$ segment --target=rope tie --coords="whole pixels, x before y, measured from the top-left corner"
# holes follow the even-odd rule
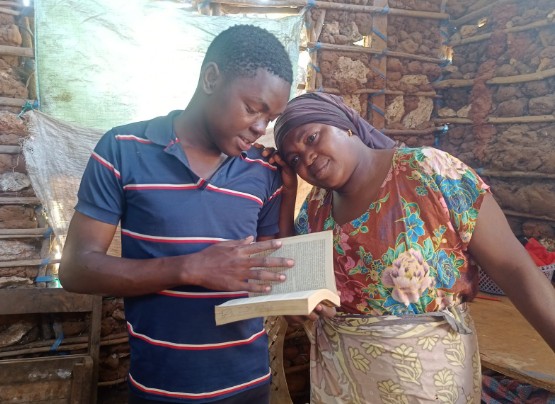
[[[378,30],[374,28],[372,28],[372,33],[373,33],[385,42],[387,42],[387,36]]]
[[[320,73],[320,68],[316,65],[312,63],[309,63],[308,66],[315,70],[318,73]]]
[[[385,112],[381,109],[372,103],[371,106],[372,110],[376,112],[382,116],[385,116]]]

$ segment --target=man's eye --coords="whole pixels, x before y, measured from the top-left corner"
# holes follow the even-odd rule
[[[246,111],[250,114],[254,114],[257,112],[247,104],[245,104]]]

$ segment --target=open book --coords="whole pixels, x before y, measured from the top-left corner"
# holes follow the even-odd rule
[[[275,272],[284,272],[287,276],[287,281],[280,283],[273,283],[271,294],[253,294],[245,298],[233,299],[215,307],[215,314],[216,324],[219,325],[250,318],[278,315],[309,315],[321,301],[325,304],[339,306],[340,300],[337,292],[333,268],[333,244],[331,231],[320,232],[280,239],[283,247],[271,253],[261,253],[260,255],[291,258],[295,260],[295,266],[291,268],[277,268],[269,269]],[[255,283],[260,281],[250,280]]]

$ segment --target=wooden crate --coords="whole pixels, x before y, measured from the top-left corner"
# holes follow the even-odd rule
[[[82,354],[47,356],[43,357],[0,360],[0,402],[21,403],[78,404],[95,404],[98,373],[98,362],[102,297],[70,293],[62,289],[0,289],[0,315],[18,315],[36,313],[90,313],[90,320],[87,352]]]

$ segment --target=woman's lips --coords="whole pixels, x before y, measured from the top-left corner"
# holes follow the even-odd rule
[[[311,170],[310,170],[312,175],[316,178],[321,178],[325,173],[327,169],[329,164],[329,160],[324,161],[320,163],[321,162],[316,161],[312,166]]]

